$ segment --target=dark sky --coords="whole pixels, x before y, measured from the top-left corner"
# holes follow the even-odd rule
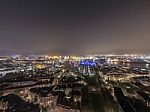
[[[150,53],[150,1],[148,0],[89,0],[0,0],[0,54],[53,54],[64,55],[69,53],[76,54],[106,53]]]

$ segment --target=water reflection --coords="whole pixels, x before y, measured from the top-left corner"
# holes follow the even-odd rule
[[[150,69],[150,65],[147,63],[148,64],[140,63],[124,63],[123,65],[130,67],[134,67],[145,68],[149,70]]]
[[[115,62],[111,62],[111,64],[117,65],[121,65],[126,66],[132,68],[138,68],[136,67],[140,68],[144,68],[150,70],[150,64],[148,63],[138,63],[134,62],[136,63],[132,62],[124,62],[126,63],[122,62],[117,62],[119,61]]]

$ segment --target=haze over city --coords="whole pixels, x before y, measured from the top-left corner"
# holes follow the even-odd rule
[[[0,0],[0,112],[150,112],[150,29],[150,0],[76,0]]]
[[[0,3],[0,42],[0,53],[3,54],[50,54],[65,55],[69,52],[73,54],[82,54],[105,53],[116,53],[120,54],[125,53],[150,53],[150,46],[149,42],[150,30],[149,32],[150,26],[150,6],[149,8],[150,2],[147,0],[138,1],[132,0],[126,0],[122,1],[118,0],[113,1],[111,0],[104,0],[100,1],[92,0],[58,0],[54,1],[29,0],[1,0]]]

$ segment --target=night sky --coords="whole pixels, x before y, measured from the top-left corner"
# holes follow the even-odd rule
[[[125,53],[150,53],[150,1],[148,0],[88,0],[0,0],[0,54],[38,54],[61,55],[66,55],[70,52],[72,54],[82,54],[105,53],[116,53],[120,54]]]

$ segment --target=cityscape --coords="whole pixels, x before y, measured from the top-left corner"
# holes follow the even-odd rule
[[[75,56],[58,56],[38,55],[24,56],[20,55],[6,56],[1,56],[0,59],[0,100],[0,111],[3,112],[69,112],[150,112],[150,76],[149,72],[150,68],[150,56],[146,55],[115,55],[111,54],[109,55],[99,55]]]
[[[150,0],[0,0],[0,112],[150,112]]]

